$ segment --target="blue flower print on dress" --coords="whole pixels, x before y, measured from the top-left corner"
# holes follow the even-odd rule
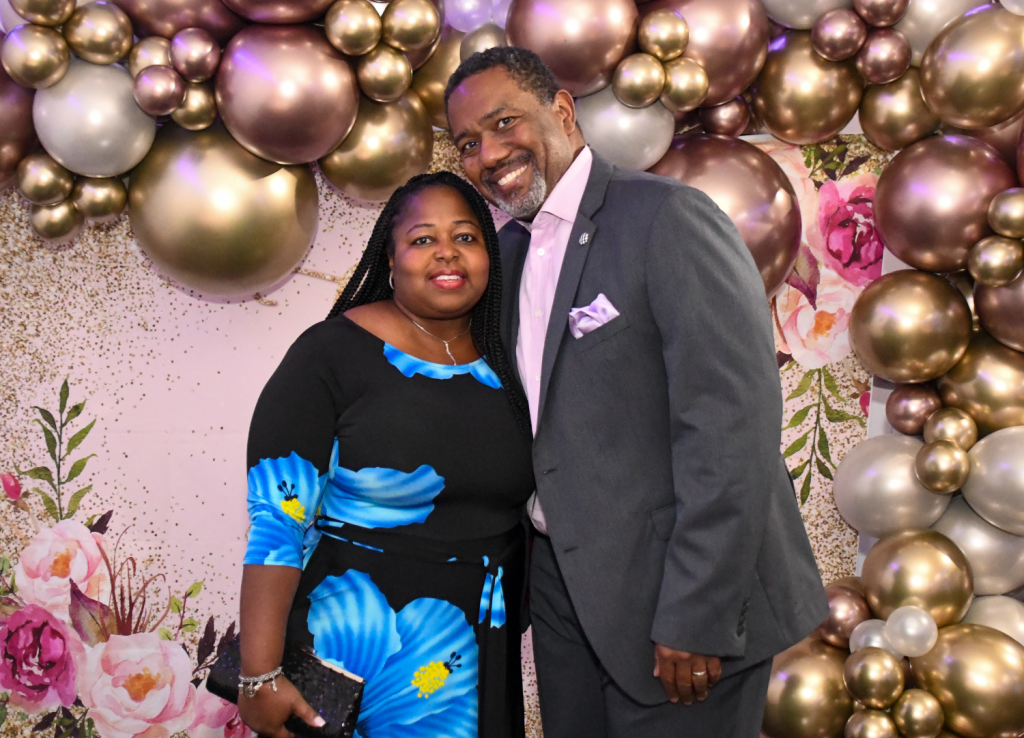
[[[468,364],[454,365],[440,364],[419,359],[399,350],[390,344],[384,343],[384,354],[389,363],[396,367],[404,376],[411,377],[418,374],[435,379],[449,379],[456,375],[469,374],[486,386],[496,389],[502,389],[501,381],[483,358]]]
[[[499,628],[506,623],[506,609],[502,585],[503,567],[499,566],[495,576],[488,572],[486,575],[480,603],[478,620],[479,624],[484,624],[490,614],[490,627]],[[484,567],[489,566],[489,559],[485,555],[484,560]]]
[[[391,528],[425,521],[434,508],[433,500],[444,488],[444,480],[430,466],[424,465],[410,473],[384,468],[364,468],[356,472],[339,466],[328,482],[329,488],[322,505],[321,513],[327,518],[367,528]]]
[[[368,575],[351,569],[342,576],[327,576],[310,595],[310,608],[307,621],[317,655],[367,679],[356,732],[363,738],[428,738],[445,735],[469,738],[477,733],[477,647],[474,632],[460,609],[443,600],[423,598],[412,601],[396,614]]]

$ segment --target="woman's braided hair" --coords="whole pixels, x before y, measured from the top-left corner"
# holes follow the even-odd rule
[[[415,176],[393,193],[376,222],[366,248],[352,276],[328,315],[329,320],[355,307],[393,298],[394,292],[388,281],[391,273],[388,258],[395,250],[393,235],[394,223],[410,198],[428,188],[442,186],[456,190],[467,202],[480,224],[490,264],[488,285],[472,313],[471,336],[477,349],[500,380],[517,421],[524,431],[529,428],[529,409],[524,395],[512,372],[508,357],[500,337],[501,263],[497,235],[489,208],[479,193],[467,182],[453,173],[445,171]]]

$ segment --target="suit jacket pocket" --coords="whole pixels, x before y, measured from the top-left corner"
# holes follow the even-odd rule
[[[585,351],[603,341],[617,334],[630,326],[625,315],[621,314],[578,339],[570,336],[573,348],[577,352]]]
[[[654,510],[649,513],[656,535],[662,540],[666,541],[670,539],[676,522],[676,515],[675,502]]]

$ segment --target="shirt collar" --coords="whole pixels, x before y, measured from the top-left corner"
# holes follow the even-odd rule
[[[553,188],[538,213],[547,213],[561,220],[571,223],[575,221],[587,184],[592,166],[593,156],[589,146],[585,146],[578,154],[573,162]],[[518,221],[518,222],[532,232],[532,222]]]

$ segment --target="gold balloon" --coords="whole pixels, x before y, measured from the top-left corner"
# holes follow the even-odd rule
[[[887,650],[875,647],[865,647],[851,654],[846,660],[844,667],[844,682],[854,699],[867,707],[880,710],[887,708],[895,702],[904,689],[904,675],[900,660]]]
[[[973,578],[968,561],[959,548],[947,537],[933,530],[905,530],[882,538],[871,548],[864,560],[862,573],[868,603],[877,618],[885,619],[900,606],[914,605],[928,611],[940,628],[961,621],[973,600]]]
[[[843,670],[846,652],[809,637],[774,657],[761,731],[768,738],[838,738],[853,711],[853,703],[844,685]]]
[[[1011,13],[998,4],[978,8],[950,22],[929,45],[921,63],[922,90],[928,105],[944,122],[964,128],[980,128],[992,126],[1008,120],[1024,106],[1024,17]]]
[[[207,83],[190,83],[186,85],[185,98],[181,105],[171,113],[172,120],[183,128],[194,131],[203,130],[213,124],[217,117],[217,109],[214,91],[211,85]]]
[[[957,272],[943,275],[946,279],[958,289],[964,297],[972,314],[972,332],[977,332],[980,328],[980,322],[975,311],[974,294],[974,281],[968,272]]]
[[[58,163],[50,156],[44,152],[38,152],[29,155],[20,162],[17,169],[17,186],[22,195],[33,204],[42,205],[52,205],[63,201],[70,195],[74,184],[74,175]]]
[[[28,22],[43,26],[59,26],[66,22],[76,8],[76,0],[10,0],[10,5],[12,9]]]
[[[4,68],[14,81],[25,87],[41,89],[55,85],[64,75],[70,66],[70,50],[64,38],[55,30],[38,25],[27,24],[17,27],[6,35],[0,55]]]
[[[680,15],[668,8],[660,8],[646,15],[640,20],[637,39],[641,50],[664,62],[677,58],[683,54],[689,42],[689,28],[686,22]]]
[[[1010,284],[1019,276],[1024,268],[1024,247],[1018,238],[1009,238],[1002,236],[990,236],[978,242],[971,250],[968,257],[968,268],[971,275],[978,284],[984,287],[1000,287]]]
[[[128,54],[132,46],[133,31],[130,19],[116,4],[102,0],[81,5],[72,15],[63,28],[63,34],[69,46],[81,59],[96,64],[111,64],[118,61]]]
[[[848,648],[851,632],[856,626],[873,616],[862,593],[853,588],[832,583],[825,590],[829,605],[829,615],[814,632],[815,636],[830,644],[839,648]]]
[[[789,31],[773,41],[765,64],[752,88],[755,111],[773,135],[789,143],[808,144],[823,141],[837,134],[850,120],[856,112],[862,96],[863,82],[853,62],[831,62],[819,56],[812,46],[810,32]]]
[[[851,716],[846,725],[843,738],[898,738],[896,727],[888,715],[883,711],[871,709],[859,709]]]
[[[927,419],[943,406],[937,392],[930,386],[918,384],[902,384],[895,387],[886,400],[886,418],[890,425],[900,433],[908,435],[920,435]]]
[[[82,177],[77,180],[71,195],[71,199],[76,208],[89,220],[96,223],[106,223],[117,219],[125,209],[127,202],[127,190],[122,180],[118,177],[96,178]]]
[[[339,0],[330,7],[325,18],[325,32],[330,43],[342,53],[353,56],[360,56],[372,50],[380,40],[382,35],[382,24],[381,17],[371,3],[367,0]]]
[[[1024,238],[1024,188],[1015,187],[1004,191],[996,195],[990,203],[988,213],[988,223],[997,234],[1010,238],[1017,239]]]
[[[439,128],[448,129],[449,125],[447,120],[444,95],[448,80],[460,64],[462,44],[466,34],[445,25],[440,44],[432,56],[424,65],[414,72],[410,88],[421,99],[432,125]]]
[[[208,295],[243,296],[267,289],[291,273],[304,256],[316,232],[319,195],[310,165],[285,166],[268,162],[248,152],[232,138],[221,123],[206,130],[194,133],[170,124],[162,127],[150,152],[132,173],[129,196],[132,228],[142,250],[165,275],[186,286]]]
[[[441,28],[441,16],[436,6],[429,0],[391,0],[384,11],[382,18],[382,41],[390,46],[401,51],[415,51],[428,47],[433,42]]]
[[[951,407],[941,409],[932,414],[925,423],[923,429],[923,435],[926,443],[931,443],[937,441],[949,441],[965,451],[969,450],[978,440],[978,428],[972,417],[961,409]]]
[[[895,703],[891,712],[893,721],[901,734],[905,738],[936,738],[942,730],[944,722],[944,716],[941,704],[930,692],[920,689],[907,689]]]
[[[954,443],[946,440],[937,440],[925,444],[918,452],[915,459],[915,472],[918,479],[926,488],[937,494],[951,494],[961,488],[966,481],[970,471],[970,460],[966,452]]]
[[[666,73],[666,80],[664,89],[660,99],[663,105],[676,115],[684,113],[699,107],[704,101],[708,94],[709,82],[707,74],[703,67],[697,62],[691,59],[683,57],[668,62],[663,65]]]
[[[850,339],[854,352],[869,371],[893,382],[908,383],[927,381],[942,375],[955,365],[963,355],[971,336],[971,314],[966,302],[958,289],[941,277],[920,271],[904,270],[886,274],[863,290],[854,305],[850,319]]]
[[[381,104],[362,97],[353,130],[337,149],[319,161],[321,172],[336,187],[349,196],[372,201],[385,200],[412,176],[425,172],[430,164],[433,148],[433,133],[423,104],[412,91],[406,93],[395,102]]]
[[[408,59],[401,53],[382,43],[360,58],[357,67],[357,78],[361,89],[366,96],[377,102],[391,102],[399,99],[411,84],[413,71]]]
[[[944,404],[964,410],[974,419],[982,436],[1000,429],[1024,424],[1024,355],[1003,345],[984,332],[979,332],[972,340],[962,360],[938,381],[938,390]]]
[[[1024,648],[1010,637],[992,628],[975,624],[961,624],[940,629],[936,645],[925,655],[911,660],[913,673],[920,686],[936,697],[943,708],[946,728],[965,738],[1017,738],[1024,730]]]
[[[699,118],[701,125],[706,133],[730,136],[738,136],[743,134],[751,119],[749,107],[743,97],[739,96],[728,102],[717,106],[701,108]]]
[[[128,70],[134,79],[142,70],[149,66],[172,66],[170,54],[171,40],[158,36],[151,36],[141,40],[132,47],[128,59]]]
[[[74,206],[71,200],[65,200],[59,203],[51,205],[32,205],[30,209],[29,221],[33,231],[41,238],[51,243],[58,244],[66,243],[74,239],[80,232],[84,224],[84,217]]]
[[[657,101],[661,95],[665,85],[666,77],[665,71],[660,61],[652,55],[645,53],[638,53],[627,56],[619,63],[613,75],[612,88],[617,99],[626,106],[634,108],[643,108]]]
[[[464,35],[460,48],[460,60],[464,61],[470,56],[475,53],[484,51],[490,48],[506,46],[507,41],[504,29],[493,23],[487,23]]]
[[[855,58],[856,67],[866,81],[872,84],[885,84],[896,80],[909,69],[911,58],[910,44],[902,33],[892,28],[880,28],[871,31]]]

